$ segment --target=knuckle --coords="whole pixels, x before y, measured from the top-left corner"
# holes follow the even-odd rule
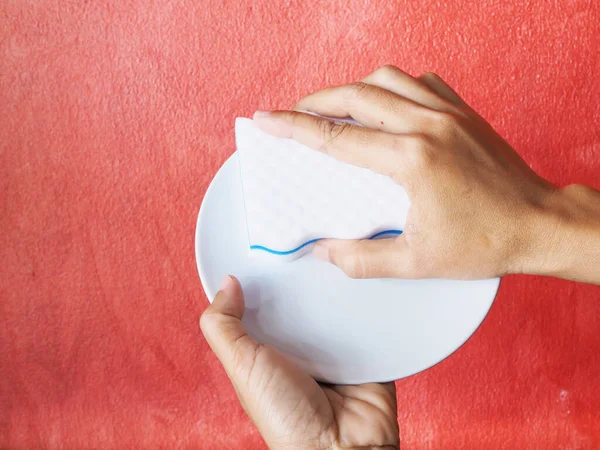
[[[410,137],[406,143],[406,152],[415,167],[422,169],[427,169],[434,165],[437,159],[437,153],[431,141],[428,136],[421,134]]]
[[[397,139],[398,143],[395,147],[402,151],[407,153],[412,156],[416,155],[422,152],[428,144],[428,141],[425,135],[421,134],[416,134],[408,136],[398,136]]]
[[[369,84],[359,81],[353,83],[349,85],[348,94],[348,99],[351,100],[355,100],[359,99],[362,95],[364,90],[368,88]]]
[[[419,78],[423,80],[427,80],[442,81],[442,79],[440,76],[433,72],[424,72]]]
[[[324,119],[319,122],[319,131],[321,139],[322,144],[320,150],[326,153],[330,152],[335,143],[341,135],[346,133],[348,129],[351,125],[347,123],[341,123]]]
[[[204,312],[200,317],[199,324],[200,328],[203,332],[206,330],[208,318],[206,312]]]
[[[301,126],[300,121],[301,117],[299,112],[293,111],[282,111],[279,116],[282,121],[287,123],[290,125],[294,128]]]
[[[214,328],[218,321],[218,315],[211,311],[210,305],[206,311],[201,315],[200,320],[200,327],[203,333],[211,332],[209,331]]]
[[[382,76],[387,77],[392,77],[397,75],[401,72],[399,68],[395,66],[390,64],[386,64],[377,69],[375,73]]]
[[[321,150],[327,151],[326,145],[330,142],[332,134],[332,127],[333,123],[325,119],[323,119],[318,121],[318,129],[322,146]]]
[[[428,118],[428,128],[432,130],[434,134],[440,137],[445,138],[452,136],[459,124],[459,121],[457,116],[450,112],[440,111],[431,111]]]
[[[362,260],[358,255],[354,254],[348,254],[342,258],[340,266],[346,275],[351,278],[363,278],[365,273],[364,266]]]
[[[366,82],[358,81],[344,86],[342,93],[342,99],[345,103],[350,104],[360,101],[364,98],[365,92],[370,86]]]

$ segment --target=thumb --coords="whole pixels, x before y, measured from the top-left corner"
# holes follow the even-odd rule
[[[318,423],[317,416],[327,415],[327,410],[321,411],[318,405],[325,404],[326,399],[325,395],[312,377],[298,368],[289,360],[273,348],[259,343],[249,336],[241,321],[244,310],[244,301],[242,289],[238,281],[232,277],[226,277],[211,306],[205,311],[200,320],[200,326],[211,348],[222,364],[233,385],[242,406],[256,426],[270,448],[282,447],[284,442],[293,442],[292,436],[302,435],[306,442],[311,442],[303,433],[308,429],[306,423]],[[294,424],[304,424],[295,431]]]
[[[220,361],[237,390],[247,380],[246,373],[252,369],[253,362],[263,346],[250,337],[241,321],[245,309],[243,293],[238,280],[231,276],[227,276],[213,302],[200,317],[200,327],[210,347]]]
[[[314,246],[313,253],[319,259],[328,261],[342,269],[350,278],[411,278],[410,252],[403,235],[393,239],[359,240],[347,240],[327,239],[318,241]]]

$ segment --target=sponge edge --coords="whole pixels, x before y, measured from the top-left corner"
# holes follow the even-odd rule
[[[296,259],[310,251],[313,243],[322,238],[357,239],[387,237],[400,234],[405,224],[410,202],[405,190],[389,178],[366,169],[355,167],[313,150],[293,140],[274,137],[263,132],[256,127],[251,119],[238,118],[235,125],[236,139],[245,204],[249,243],[252,256],[258,260],[283,262]]]

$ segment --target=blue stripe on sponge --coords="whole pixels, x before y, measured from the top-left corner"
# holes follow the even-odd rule
[[[317,238],[308,241],[293,249],[285,251],[274,250],[260,245],[251,245],[250,248],[252,250],[259,250],[276,255],[282,255],[280,256],[288,255],[292,254],[311,244],[312,244],[324,238]],[[385,230],[375,234],[367,239],[374,239],[381,236],[386,235],[398,235],[402,234],[402,230]]]

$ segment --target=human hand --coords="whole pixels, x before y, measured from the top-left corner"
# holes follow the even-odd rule
[[[397,421],[396,399],[394,383],[379,384],[375,383],[353,386],[322,385],[293,364],[283,355],[273,348],[260,344],[248,335],[241,321],[244,310],[243,292],[238,281],[232,277],[227,277],[212,304],[201,317],[200,326],[210,346],[223,365],[234,387],[242,405],[271,449],[370,449],[399,448],[399,433]]]
[[[416,79],[391,66],[384,66],[358,83],[324,89],[302,99],[292,111],[257,112],[254,117],[257,126],[267,133],[293,139],[345,162],[370,169],[388,176],[405,188],[412,201],[404,233],[396,238],[381,240],[322,240],[314,246],[314,254],[339,266],[351,277],[447,278],[470,279],[500,276],[509,273],[549,273],[564,258],[550,258],[550,253],[561,246],[555,224],[547,213],[559,190],[534,173],[510,146],[440,78],[432,74],[426,74]],[[332,121],[297,111],[310,111],[324,116],[355,119],[365,127]]]

